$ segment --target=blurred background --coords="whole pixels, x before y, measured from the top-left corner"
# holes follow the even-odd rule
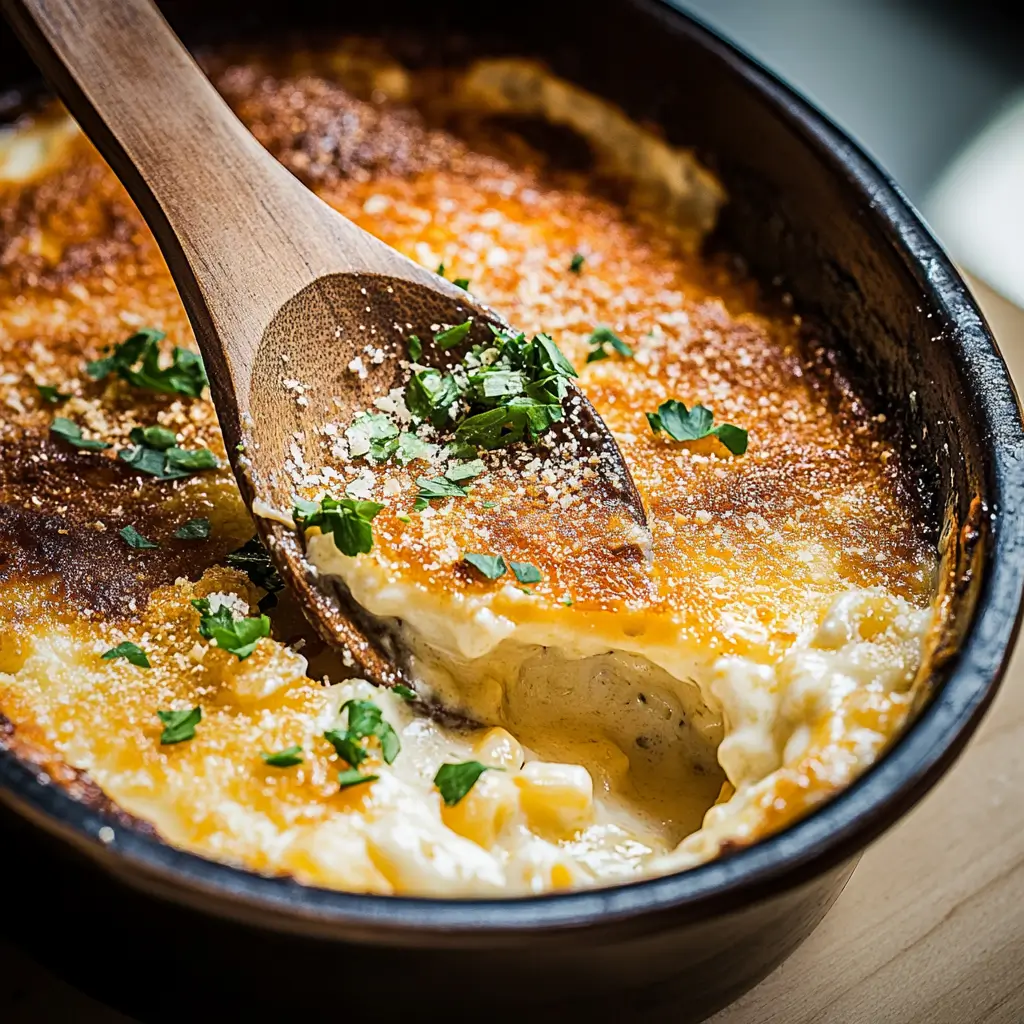
[[[675,0],[676,5],[695,14],[742,46],[800,90],[844,127],[883,165],[921,211],[961,265],[1006,298],[1024,307],[1024,26],[1024,6],[1019,2],[948,0]]]

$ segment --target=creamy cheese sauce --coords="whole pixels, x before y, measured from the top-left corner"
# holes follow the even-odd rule
[[[908,718],[929,630],[936,561],[881,415],[872,415],[797,315],[766,306],[737,272],[698,253],[725,194],[693,157],[634,125],[619,111],[524,61],[481,62],[462,72],[408,72],[373,44],[351,42],[326,55],[230,55],[209,61],[214,81],[261,142],[337,209],[425,265],[445,267],[524,331],[549,331],[579,370],[581,386],[613,431],[646,504],[651,557],[608,558],[595,520],[529,456],[493,453],[465,499],[445,499],[414,513],[416,466],[371,465],[343,439],[350,424],[340,423],[288,469],[307,498],[331,489],[381,501],[371,553],[350,557],[312,530],[307,555],[321,573],[341,578],[364,609],[397,627],[420,685],[480,728],[448,728],[362,680],[313,637],[286,597],[270,612],[274,629],[244,661],[202,636],[194,598],[253,612],[264,592],[223,560],[253,532],[229,471],[210,399],[153,394],[114,377],[92,381],[83,364],[142,325],[161,327],[174,345],[194,344],[184,313],[151,237],[115,179],[64,117],[36,118],[0,133],[0,349],[5,457],[0,489],[0,711],[13,728],[5,743],[61,779],[63,767],[86,773],[117,806],[152,824],[166,841],[219,859],[350,891],[441,895],[514,894],[607,884],[687,867],[781,828],[850,782],[880,755]],[[222,466],[174,483],[134,475],[114,455],[133,427],[160,423],[183,448],[210,447]],[[402,742],[391,765],[371,741],[365,767],[377,780],[339,790],[338,771],[347,767],[323,734],[346,726],[346,700],[373,700]],[[749,430],[748,452],[735,456],[713,438],[680,444],[652,434],[644,416],[668,398],[709,405],[717,418]],[[544,118],[588,139],[592,167],[563,166],[521,133],[516,118]],[[490,551],[537,565],[543,579],[527,588],[466,572],[465,551]],[[433,780],[440,765],[473,760],[489,766],[465,798],[448,807]],[[77,452],[47,434],[56,414],[115,446],[104,453]],[[157,710],[203,708],[193,739],[163,745]],[[586,363],[591,331],[606,323],[633,347],[634,357]],[[101,657],[122,640],[145,649],[151,668]],[[182,541],[173,532],[193,517],[210,519],[209,540]],[[303,763],[275,769],[260,754],[300,745]],[[160,547],[132,550],[118,533],[130,524]],[[35,385],[52,385],[68,397],[51,406]],[[301,366],[287,384],[303,396]]]

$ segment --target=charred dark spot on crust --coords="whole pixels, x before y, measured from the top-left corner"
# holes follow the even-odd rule
[[[19,443],[0,444],[0,587],[22,580],[57,576],[66,599],[101,616],[119,618],[144,609],[153,590],[183,576],[194,580],[210,565],[219,563],[236,545],[236,537],[215,537],[199,546],[174,540],[172,534],[177,524],[166,507],[179,484],[146,482],[118,461],[29,436]],[[161,546],[140,552],[128,547],[118,531],[129,524]]]
[[[52,784],[56,785],[70,797],[118,825],[154,838],[160,838],[158,831],[151,823],[138,818],[124,810],[102,791],[86,772],[69,766],[53,752],[19,736],[17,728],[11,720],[0,712],[0,750],[15,756],[19,761],[36,769]]]

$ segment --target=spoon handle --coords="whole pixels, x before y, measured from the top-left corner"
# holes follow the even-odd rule
[[[428,275],[328,208],[273,158],[242,125],[193,60],[151,0],[0,0],[0,9],[64,103],[125,186],[153,232],[172,273],[199,340],[226,436],[239,437],[238,408],[246,409],[254,354],[268,323],[286,300],[324,274],[351,271],[396,273],[426,280]]]

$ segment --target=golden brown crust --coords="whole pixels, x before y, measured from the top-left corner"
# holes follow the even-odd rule
[[[540,567],[545,580],[534,589],[549,605],[571,596],[578,609],[641,615],[671,610],[695,642],[720,646],[720,613],[744,607],[766,631],[765,654],[775,655],[795,639],[789,609],[830,599],[840,588],[882,585],[920,605],[927,600],[931,560],[881,417],[871,418],[833,368],[830,355],[791,314],[762,305],[753,286],[724,263],[695,259],[681,251],[676,231],[653,214],[627,213],[578,170],[555,169],[521,137],[511,141],[486,120],[460,122],[477,133],[468,143],[414,113],[355,98],[328,78],[305,72],[285,79],[238,65],[217,70],[214,79],[261,142],[340,211],[423,264],[446,263],[450,277],[470,277],[472,291],[525,331],[550,331],[580,370],[583,388],[616,434],[648,507],[654,539],[653,571],[632,547],[610,562],[593,543],[595,524],[578,508],[563,515],[555,536],[544,482],[495,469],[443,524],[443,540],[458,550],[497,550]],[[289,814],[316,816],[351,798],[337,796],[326,756],[308,787],[257,772],[263,710],[233,705],[224,652],[212,651],[215,664],[186,664],[198,621],[186,600],[211,588],[171,587],[178,576],[196,580],[253,532],[229,471],[210,401],[147,394],[114,379],[95,383],[83,366],[143,323],[161,327],[175,345],[195,343],[156,245],[123,191],[86,142],[76,139],[57,168],[24,187],[0,184],[0,396],[0,670],[16,671],[32,636],[49,624],[76,623],[83,645],[110,637],[117,627],[145,629],[156,654],[153,673],[142,675],[118,663],[81,709],[90,729],[122,731],[126,749],[103,750],[121,772],[139,760],[160,779],[175,780],[182,764],[201,774],[207,750],[240,769],[233,794],[244,806],[264,808],[285,828]],[[138,477],[109,452],[79,453],[47,435],[55,411],[120,447],[132,426],[158,422],[176,431],[184,447],[209,446],[223,467],[177,484]],[[464,594],[490,586],[464,566],[433,562],[439,520],[402,522],[415,497],[414,470],[397,472],[401,493],[375,523],[378,549],[407,575],[439,591]],[[733,457],[713,439],[683,446],[652,435],[643,415],[668,398],[709,405],[717,418],[750,429],[748,454]],[[99,800],[86,774],[62,767],[53,736],[33,733],[33,697],[2,688],[7,744],[88,802]],[[153,709],[196,702],[209,709],[209,725],[192,750],[161,750]],[[280,698],[276,746],[291,743],[322,698],[312,683]],[[586,366],[587,338],[597,324],[610,324],[638,353],[633,364],[612,359]],[[200,515],[212,519],[211,540],[198,543],[173,540],[176,526]],[[132,551],[117,534],[127,524],[160,543],[158,550]],[[53,384],[74,397],[56,409],[40,401],[35,383]],[[577,251],[587,258],[580,275],[568,269]],[[218,855],[247,858],[242,842]],[[273,660],[262,650],[249,666]],[[804,806],[794,788],[791,810]]]

